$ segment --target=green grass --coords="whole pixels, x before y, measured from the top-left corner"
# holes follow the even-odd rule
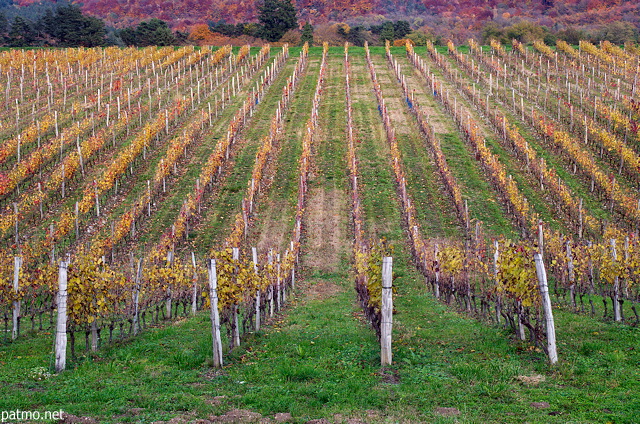
[[[192,190],[204,164],[204,160],[210,156],[219,140],[225,137],[229,122],[235,115],[238,109],[246,99],[246,90],[243,90],[230,102],[215,121],[212,129],[205,132],[203,139],[188,155],[189,159],[184,165],[184,169],[178,178],[167,178],[169,185],[168,193],[164,201],[158,201],[158,209],[143,229],[138,242],[139,246],[148,246],[152,243],[158,241],[161,234],[168,229],[173,222],[177,213],[180,209],[182,200],[188,192]],[[249,84],[245,88],[251,89],[252,85],[258,80],[265,67],[262,67],[254,76]],[[250,157],[243,159],[248,163]]]
[[[517,233],[512,222],[501,208],[499,197],[486,179],[479,162],[475,160],[475,155],[469,145],[465,143],[452,118],[444,111],[442,107],[427,91],[424,80],[419,75],[417,71],[404,55],[394,56],[402,66],[403,72],[415,96],[424,111],[427,106],[434,112],[429,112],[429,122],[433,124],[440,124],[443,128],[436,132],[444,155],[451,172],[458,183],[464,199],[468,199],[470,217],[480,221],[487,232],[492,235],[504,235],[514,238]],[[412,152],[406,156],[410,158],[417,155]]]
[[[285,118],[283,127],[283,134],[280,138],[272,164],[273,169],[269,169],[268,174],[274,174],[268,190],[263,190],[263,197],[258,199],[256,213],[256,232],[262,232],[276,221],[284,222],[284,234],[290,234],[294,224],[294,218],[297,202],[299,183],[299,163],[302,150],[302,138],[306,131],[306,123],[310,117],[311,107],[317,81],[320,61],[316,57],[308,61],[307,70],[301,77],[298,88],[292,98],[289,110]],[[280,249],[284,246],[272,245],[276,249]],[[249,243],[253,242],[256,238],[249,238]]]
[[[422,57],[427,59],[430,64],[433,71],[436,75],[457,99],[460,106],[464,105],[469,111],[485,137],[487,146],[492,153],[497,156],[504,167],[507,174],[512,176],[522,194],[528,201],[532,211],[538,214],[539,218],[548,224],[553,229],[567,231],[563,223],[554,212],[534,179],[526,173],[519,165],[518,161],[504,148],[500,144],[496,139],[497,135],[483,120],[478,114],[474,107],[461,95],[457,91],[453,85],[447,82],[442,73],[430,59],[426,55]]]
[[[223,240],[236,214],[240,209],[240,205],[252,173],[256,153],[263,138],[267,135],[272,116],[280,98],[282,88],[295,65],[295,61],[290,59],[285,65],[280,74],[269,89],[265,97],[256,110],[250,124],[243,132],[240,142],[235,146],[238,150],[229,168],[228,173],[221,185],[218,194],[208,201],[206,206],[208,210],[200,225],[192,231],[191,245],[203,252],[208,252],[211,247]],[[295,57],[292,53],[291,57]]]
[[[416,207],[417,217],[423,228],[423,232],[429,236],[461,237],[463,231],[451,205],[449,197],[440,180],[439,174],[428,150],[424,147],[424,143],[415,119],[410,115],[401,91],[398,87],[394,73],[386,65],[384,56],[372,55],[372,60],[381,66],[375,66],[378,78],[391,119],[401,153],[403,164],[407,173],[408,191]],[[373,102],[371,107],[375,109],[375,97],[371,96]]]
[[[548,168],[554,170],[562,180],[573,192],[578,198],[583,198],[585,207],[598,219],[611,219],[611,212],[602,207],[602,203],[589,189],[590,182],[580,178],[567,170],[572,166],[565,161],[564,167],[562,158],[542,146],[536,136],[522,123],[520,115],[514,115],[499,102],[492,101],[492,106],[499,109],[510,121],[516,125],[520,132],[538,156],[544,158]],[[460,75],[466,75],[470,82],[472,82],[470,78],[462,68],[460,68],[454,60],[450,59],[449,63],[460,72]]]
[[[139,337],[103,344],[97,353],[85,353],[83,333],[76,334],[77,359],[69,359],[66,372],[40,380],[30,376],[36,367],[52,367],[53,334],[29,331],[29,320],[22,321],[25,334],[13,343],[0,341],[0,410],[61,410],[107,423],[146,423],[171,420],[188,422],[226,413],[234,408],[249,409],[271,419],[279,412],[290,412],[295,423],[322,418],[341,423],[353,417],[369,423],[418,422],[461,423],[635,423],[640,405],[637,390],[640,379],[640,328],[569,312],[566,306],[554,307],[560,364],[549,367],[544,353],[527,343],[519,342],[504,328],[469,317],[433,299],[412,263],[406,243],[386,141],[361,52],[352,47],[354,122],[357,128],[357,150],[367,233],[375,237],[385,236],[394,246],[395,298],[393,349],[394,361],[391,367],[380,368],[379,344],[355,301],[347,194],[344,86],[341,49],[331,49],[326,87],[320,109],[318,136],[314,143],[314,172],[310,190],[336,190],[346,199],[334,221],[342,230],[334,262],[311,267],[318,247],[304,239],[298,291],[290,296],[286,309],[258,332],[244,334],[241,346],[230,353],[223,329],[224,369],[211,369],[211,327],[208,312],[147,328]],[[237,209],[231,193],[244,193],[255,150],[279,95],[278,81],[246,132],[246,140],[222,189],[226,194],[207,204],[216,213],[206,219]],[[309,68],[286,127],[271,197],[287,203],[297,188],[292,179],[298,158],[296,124],[307,117],[317,69]],[[448,155],[457,159],[459,140],[447,139]],[[436,412],[439,407],[458,408],[460,415],[448,418]],[[406,165],[414,173],[425,165],[407,154]],[[519,376],[544,376],[538,384],[526,384]],[[549,402],[549,408],[534,408],[532,402]],[[305,216],[305,228],[312,228],[313,215]],[[319,52],[314,49],[311,63],[318,63]],[[375,57],[377,67],[385,66],[381,56]],[[385,96],[394,96],[386,82]],[[453,161],[458,173],[465,166]],[[408,137],[403,144],[412,146]]]

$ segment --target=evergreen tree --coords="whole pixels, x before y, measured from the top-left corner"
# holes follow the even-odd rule
[[[136,29],[132,27],[128,27],[118,31],[117,35],[122,41],[125,45],[130,46],[135,46],[137,41],[137,38]]]
[[[174,34],[171,31],[166,22],[156,18],[154,18],[148,21],[141,22],[138,26],[136,31],[138,39],[137,45],[142,46],[165,46],[172,45],[176,42]]]
[[[366,40],[364,27],[360,25],[361,26],[357,26],[349,28],[348,26],[340,26],[337,31],[339,35],[343,37],[350,43],[356,46],[363,46]]]
[[[389,21],[389,22],[385,23],[380,34],[380,39],[383,44],[387,40],[391,41],[391,42],[395,40],[395,34],[394,27],[393,23]]]
[[[393,24],[394,30],[394,35],[395,39],[400,39],[404,38],[407,34],[411,33],[411,27],[408,21],[402,20],[398,20]]]
[[[300,42],[302,46],[305,42],[309,42],[309,46],[313,45],[314,38],[313,37],[313,33],[314,29],[312,25],[308,22],[307,21],[303,27],[301,36],[301,40]]]
[[[8,21],[6,17],[3,13],[0,13],[0,37],[5,35],[8,31],[9,29],[9,25]]]
[[[16,16],[11,25],[11,28],[8,35],[8,45],[12,47],[24,47],[32,45],[36,39],[36,34],[30,22],[19,16]]]
[[[290,29],[296,28],[297,24],[297,16],[295,8],[290,0],[264,0],[264,3],[258,5],[259,14],[258,18],[262,25],[260,33],[260,37],[271,42],[277,41]]]
[[[173,34],[166,22],[156,18],[150,20],[141,22],[136,28],[125,28],[118,33],[119,36],[126,45],[143,46],[164,46],[175,45],[177,41],[176,35]]]
[[[71,47],[81,46],[86,47],[104,46],[106,34],[104,22],[98,18],[92,17],[84,16],[78,6],[70,5],[63,7],[59,7],[54,14],[49,12],[42,18],[40,23],[46,34],[52,37],[60,46]]]

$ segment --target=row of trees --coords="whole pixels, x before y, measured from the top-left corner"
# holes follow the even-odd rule
[[[79,46],[91,47],[105,44],[107,34],[104,23],[99,18],[84,16],[78,7],[71,5],[57,8],[55,12],[48,10],[43,17],[34,22],[17,15],[10,24],[4,15],[0,15],[0,33],[4,39],[5,44],[14,47],[22,47],[38,45]]]
[[[492,39],[505,43],[510,43],[514,39],[526,44],[530,44],[537,40],[541,40],[550,45],[554,45],[557,40],[563,40],[572,45],[577,45],[580,40],[589,40],[593,42],[608,41],[614,44],[621,45],[626,43],[639,41],[639,30],[632,24],[625,21],[615,21],[604,24],[591,31],[571,27],[555,30],[533,22],[523,20],[510,25],[506,25],[493,21],[482,27],[480,36],[484,44],[488,44]],[[399,20],[394,22],[387,21],[377,25],[359,25],[335,24],[329,28],[335,28],[334,44],[347,41],[354,45],[363,46],[366,40],[370,45],[379,44],[384,44],[387,40],[391,42],[401,39],[409,39],[416,45],[424,46],[429,42],[445,46],[449,38],[445,35],[436,33],[432,28],[424,26],[414,30],[408,21]],[[327,33],[321,28],[320,32]],[[324,37],[318,37],[324,41]]]
[[[563,40],[572,45],[577,45],[580,40],[590,40],[593,42],[608,41],[614,44],[621,45],[627,42],[634,42],[638,41],[639,32],[637,28],[629,22],[623,21],[616,21],[605,23],[597,29],[593,31],[587,31],[582,29],[571,27],[555,31],[553,31],[547,27],[528,21],[521,21],[508,26],[502,26],[495,22],[491,22],[485,25],[482,30],[482,38],[483,42],[487,43],[492,39],[505,43],[510,43],[513,38],[523,43],[531,43],[537,40],[542,40],[548,45],[554,45],[557,39]]]
[[[79,7],[62,0],[52,9],[41,9],[29,15],[14,15],[11,22],[2,13],[9,13],[10,9],[0,7],[0,43],[11,47],[44,46],[72,47],[77,46],[90,47],[108,45],[162,46],[183,44],[188,41],[189,33],[173,32],[167,23],[157,18],[141,22],[136,26],[118,30],[107,28],[100,18],[83,15]],[[270,42],[280,41],[302,45],[306,42],[314,43],[314,27],[307,22],[300,32],[298,28],[298,13],[291,0],[263,0],[258,6],[258,22],[227,23],[223,20],[202,27],[211,37],[215,33],[230,37],[240,37],[244,36],[260,38]],[[485,43],[492,39],[505,43],[515,39],[526,44],[541,39],[547,44],[554,44],[557,38],[576,45],[581,38],[596,41],[607,40],[615,44],[638,41],[638,29],[631,23],[624,21],[609,22],[590,32],[570,27],[555,31],[533,22],[521,21],[509,25],[495,20],[482,27],[482,39]],[[414,30],[411,23],[405,20],[398,20],[366,25],[333,24],[327,28],[321,27],[316,41],[320,43],[327,41],[332,44],[341,44],[345,41],[361,46],[366,42],[376,44],[407,38],[413,41],[415,45],[426,45],[428,40],[438,44],[445,44],[447,40],[438,38],[430,28],[424,26]],[[191,37],[191,42],[207,38]]]
[[[223,20],[216,23],[210,23],[209,25],[212,32],[216,32],[229,37],[236,37],[244,35],[261,38],[271,42],[279,41],[288,31],[298,27],[297,11],[290,0],[264,0],[258,7],[258,19],[259,23],[253,23],[247,22],[235,24],[228,24]]]
[[[13,47],[48,46],[71,47],[75,46],[92,47],[107,45],[127,45],[142,46],[157,45],[161,46],[182,44],[186,42],[189,34],[178,31],[173,32],[165,21],[154,18],[140,23],[136,26],[118,30],[107,28],[101,19],[84,15],[78,6],[66,3],[54,9],[47,9],[43,16],[33,20],[19,15],[15,16],[11,22],[0,12],[0,39],[4,45]],[[246,23],[231,25],[221,22],[211,26],[212,30],[232,37],[247,35],[264,39],[270,42],[279,41],[287,31],[298,27],[297,12],[290,0],[264,0],[259,6],[259,23]],[[304,40],[313,42],[313,26],[307,25],[304,29]]]
[[[156,45],[163,46],[181,44],[186,41],[188,34],[179,32],[173,32],[164,21],[157,19],[141,22],[138,26],[118,30],[110,29],[106,27],[104,22],[98,18],[84,15],[78,6],[72,5],[66,5],[53,10],[49,9],[39,19],[32,21],[19,15],[14,17],[10,23],[4,15],[0,14],[0,39],[4,45],[12,47],[45,46],[70,47],[93,47],[109,45],[126,45],[143,46]]]

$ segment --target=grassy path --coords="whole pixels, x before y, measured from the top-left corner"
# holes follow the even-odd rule
[[[540,218],[556,229],[566,230],[563,226],[562,222],[558,220],[553,211],[549,206],[544,194],[539,189],[535,180],[531,176],[527,175],[520,165],[510,154],[506,149],[504,149],[496,139],[496,134],[478,113],[472,105],[458,93],[454,85],[448,82],[436,65],[427,54],[421,56],[425,61],[449,92],[451,96],[456,97],[458,107],[467,111],[477,124],[481,134],[485,137],[487,146],[500,160],[505,167],[507,173],[513,177],[523,195],[527,198],[533,211],[539,214]],[[392,52],[396,55],[404,54],[404,49],[396,49]]]
[[[274,111],[281,96],[282,88],[296,65],[297,56],[291,53],[290,58],[260,104],[252,119],[252,123],[244,132],[239,144],[236,145],[237,152],[234,159],[228,168],[227,175],[217,195],[212,197],[203,207],[203,218],[198,226],[192,230],[191,245],[201,252],[208,252],[214,244],[224,239],[239,208],[247,187],[247,183],[250,179],[255,160],[255,156],[262,140],[267,134]]]
[[[277,155],[270,165],[267,173],[269,181],[269,189],[263,190],[264,196],[258,199],[253,234],[249,239],[249,245],[256,246],[261,254],[272,248],[276,251],[283,251],[289,247],[283,245],[288,242],[290,233],[293,229],[298,193],[299,181],[299,163],[302,150],[302,140],[311,111],[311,104],[318,78],[320,59],[316,57],[310,57],[307,72],[302,76],[297,89],[291,102],[291,106],[284,122],[283,134],[280,138]]]
[[[499,197],[486,178],[479,162],[475,160],[475,155],[470,146],[463,139],[454,121],[428,91],[430,90],[418,72],[404,55],[393,55],[400,65],[407,82],[420,106],[429,115],[429,121],[440,141],[441,147],[453,176],[457,179],[464,199],[468,199],[470,217],[482,222],[483,227],[488,234],[514,237],[517,232],[513,223],[501,206]],[[399,90],[393,95],[398,96]]]
[[[348,205],[346,197],[346,150],[343,127],[345,123],[342,61],[338,55],[330,55],[328,59],[326,90],[321,102],[318,141],[314,147],[315,176],[310,183],[307,214],[304,222],[306,237],[304,244],[302,283],[304,292],[294,300],[290,309],[257,339],[257,348],[243,355],[244,366],[230,368],[227,379],[220,379],[218,386],[226,396],[238,395],[232,406],[254,410],[266,415],[287,412],[299,419],[327,417],[334,414],[351,415],[360,410],[383,405],[385,394],[376,377],[377,343],[373,334],[361,320],[357,308],[350,275],[351,245],[348,227]],[[229,380],[245,382],[229,391]]]
[[[385,56],[371,55],[395,131],[408,179],[408,190],[414,201],[418,218],[426,234],[437,237],[459,237],[463,232],[453,211],[449,197],[440,180],[437,169],[428,150],[423,147],[423,141],[416,122],[409,112],[405,105],[401,91],[398,89],[393,71],[387,67]],[[370,106],[374,111],[377,106],[374,98],[373,102],[369,101]],[[390,184],[395,180],[391,177]]]
[[[490,97],[489,100],[493,108],[497,109],[508,118],[509,122],[515,125],[537,155],[545,160],[546,164],[549,169],[554,169],[557,174],[568,187],[575,193],[577,197],[583,199],[585,207],[596,217],[602,219],[611,219],[611,212],[603,206],[603,202],[590,192],[590,182],[585,180],[578,175],[573,174],[571,170],[571,164],[567,163],[563,163],[563,159],[562,155],[558,155],[544,147],[536,134],[529,126],[524,124],[521,116],[517,114],[513,114],[506,105],[501,102],[496,101],[495,97]],[[473,82],[469,75],[450,57],[449,61],[452,67],[458,70],[460,75],[469,79],[469,83]],[[486,96],[487,91],[485,87],[478,85],[478,91],[483,97]]]

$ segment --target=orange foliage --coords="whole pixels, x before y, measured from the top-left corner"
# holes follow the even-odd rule
[[[415,46],[415,42],[413,40],[407,39],[396,39],[398,40],[394,40],[393,45],[397,47],[401,47],[406,45],[408,43],[412,45],[413,46]]]
[[[189,37],[189,40],[198,44],[211,44],[216,37],[206,24],[200,24],[193,27],[192,26]]]

